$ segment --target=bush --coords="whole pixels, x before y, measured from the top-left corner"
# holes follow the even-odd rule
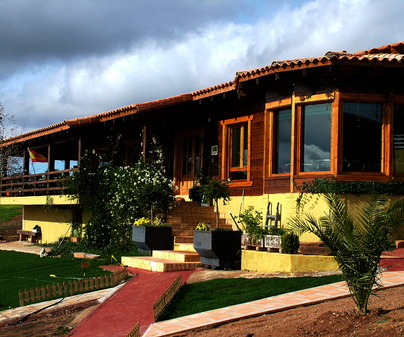
[[[284,234],[283,233],[281,240],[281,244],[282,252],[288,254],[297,254],[300,245],[299,238],[295,233],[289,232]]]

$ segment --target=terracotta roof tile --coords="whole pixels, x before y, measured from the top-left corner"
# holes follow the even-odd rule
[[[216,94],[223,93],[236,89],[236,82],[234,81],[230,81],[225,83],[206,88],[195,91],[191,93],[193,97],[194,100],[199,99],[206,97],[212,96],[212,94]]]

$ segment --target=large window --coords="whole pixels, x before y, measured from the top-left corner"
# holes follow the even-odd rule
[[[372,172],[381,172],[382,133],[382,104],[345,102],[343,105],[344,110],[343,121],[343,171]]]
[[[404,108],[403,104],[395,107],[394,112],[394,168],[394,173],[404,174]]]
[[[300,172],[330,171],[330,157],[331,125],[331,103],[325,103],[321,104],[302,106],[302,121],[303,125],[302,134],[301,161]]]
[[[248,123],[241,123],[230,126],[230,151],[231,155],[230,160],[230,173],[229,177],[233,180],[247,179],[247,169],[249,157],[248,148]]]
[[[272,173],[277,174],[290,173],[291,151],[291,109],[286,109],[284,110],[280,110],[275,112],[275,116],[274,121],[275,125],[274,130],[274,141]]]

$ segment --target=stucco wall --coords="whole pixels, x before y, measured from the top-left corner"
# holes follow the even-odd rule
[[[61,237],[67,236],[68,238],[71,234],[71,229],[72,213],[71,208],[53,205],[53,207],[28,205],[24,206],[23,229],[26,230],[32,230],[35,225],[40,225],[42,232],[42,243],[51,243],[57,241]],[[86,222],[89,217],[85,214],[82,221]]]

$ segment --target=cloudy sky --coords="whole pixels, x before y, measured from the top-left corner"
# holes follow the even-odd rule
[[[267,65],[275,60],[322,56],[329,50],[354,52],[404,40],[404,1],[388,0],[151,0],[0,0],[0,7],[0,102],[7,113],[13,115],[19,129],[25,132],[69,119],[99,113],[127,105],[190,92],[234,79],[235,72]]]

